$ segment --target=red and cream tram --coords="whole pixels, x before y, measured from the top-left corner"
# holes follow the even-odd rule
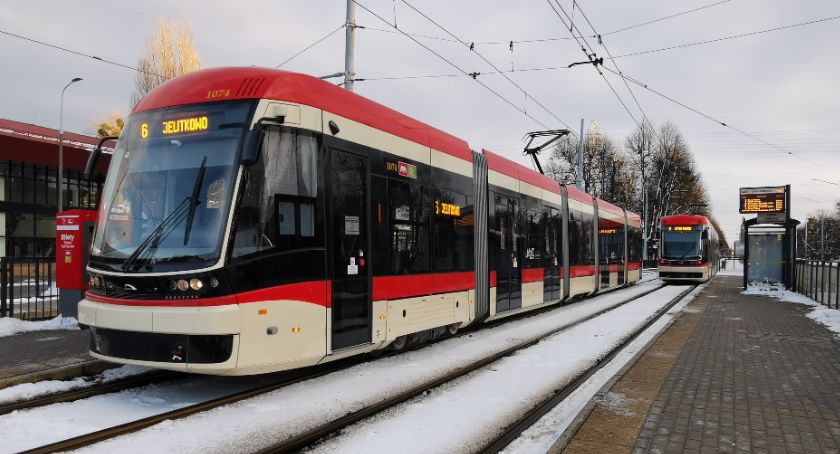
[[[667,282],[706,282],[717,273],[719,269],[718,238],[716,230],[705,216],[693,215],[664,216],[660,222],[659,260],[658,271],[660,279]]]
[[[334,85],[306,75],[260,68],[222,68],[197,71],[167,82],[146,95],[128,119],[111,162],[88,268],[91,286],[79,309],[80,322],[91,327],[91,355],[110,361],[210,374],[250,374],[302,367],[388,347],[396,348],[464,327],[635,282],[640,278],[641,231],[639,217],[487,151],[475,152],[464,141]]]

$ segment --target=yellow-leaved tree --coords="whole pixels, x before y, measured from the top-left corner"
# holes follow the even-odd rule
[[[145,50],[138,62],[138,71],[135,81],[135,88],[130,98],[130,110],[132,110],[149,91],[171,78],[200,69],[201,61],[195,46],[195,42],[190,23],[186,18],[175,22],[167,18],[161,18],[158,22],[155,29],[146,42]],[[110,136],[118,136],[124,124],[123,116],[118,113],[112,113],[104,120],[93,118],[92,123],[100,137]]]

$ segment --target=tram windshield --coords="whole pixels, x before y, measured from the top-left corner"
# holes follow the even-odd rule
[[[210,265],[219,259],[224,228],[231,210],[231,203],[242,139],[252,107],[251,101],[183,106],[156,110],[133,115],[125,125],[111,162],[101,202],[100,217],[91,252],[91,265],[122,271],[150,272],[174,269],[194,269]]]
[[[674,260],[687,259],[695,259],[701,257],[701,246],[702,226],[664,226],[662,230],[661,252],[660,253],[661,258]]]

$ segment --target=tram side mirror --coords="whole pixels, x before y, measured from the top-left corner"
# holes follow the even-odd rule
[[[118,137],[114,136],[107,136],[102,138],[98,144],[89,156],[86,165],[84,174],[86,179],[90,179],[90,178],[95,170],[98,160],[102,152],[102,147],[105,142],[113,140],[118,140]]]
[[[701,235],[701,239],[706,240],[709,238],[709,234],[708,230],[704,230]]]
[[[262,124],[258,122],[248,134],[245,148],[242,155],[241,163],[246,166],[250,166],[256,164],[258,161],[265,134],[265,130]]]
[[[246,166],[254,165],[258,162],[260,153],[265,135],[267,126],[279,126],[284,124],[284,116],[280,115],[278,116],[267,116],[260,119],[255,123],[253,128],[248,134],[246,141],[246,146],[243,152],[241,163]]]

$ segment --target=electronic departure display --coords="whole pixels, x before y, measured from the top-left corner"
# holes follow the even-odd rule
[[[786,200],[785,187],[763,187],[759,188],[740,188],[740,202],[739,213],[783,213],[787,211]]]

